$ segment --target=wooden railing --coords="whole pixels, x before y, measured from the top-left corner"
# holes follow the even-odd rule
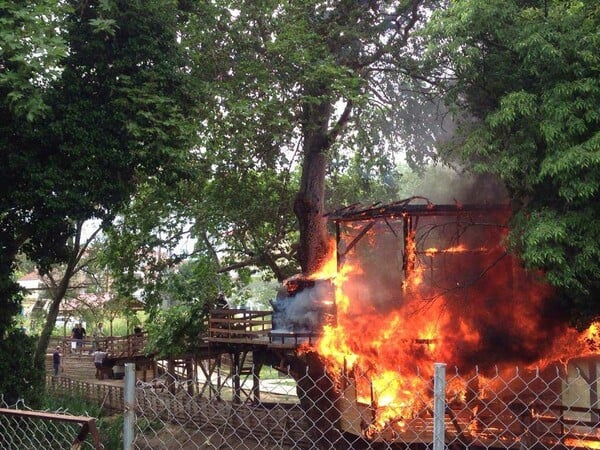
[[[109,336],[97,338],[86,338],[82,340],[81,352],[86,353],[93,352],[97,348],[101,348],[108,353],[108,358],[125,358],[146,355],[145,349],[148,336],[146,332],[124,336]],[[60,338],[52,338],[50,342],[49,351],[52,351],[56,345],[61,345],[64,354],[79,352],[74,346],[77,340],[69,337],[64,337]]]
[[[147,332],[120,337],[106,337],[101,340],[101,344],[104,344],[104,348],[107,352],[109,358],[118,358],[140,356],[144,355],[147,341]]]
[[[321,333],[311,332],[270,332],[269,337],[270,347],[291,348],[295,348],[304,344],[311,346],[315,344],[321,336]]]
[[[216,309],[210,311],[210,316],[208,326],[208,340],[215,342],[246,342],[258,339],[268,339],[268,335],[271,330],[272,324],[271,316],[273,311],[257,311],[234,309]]]

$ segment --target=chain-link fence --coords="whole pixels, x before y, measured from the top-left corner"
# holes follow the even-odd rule
[[[132,449],[329,449],[468,448],[562,448],[600,448],[597,361],[584,359],[570,364],[550,366],[543,370],[495,369],[483,372],[476,369],[463,373],[438,363],[428,376],[417,371],[385,380],[373,380],[356,370],[338,374],[329,374],[323,371],[284,374],[262,373],[259,381],[243,374],[213,375],[205,380],[183,380],[179,377],[164,376],[150,382],[136,381],[132,367],[127,374],[132,395],[125,408],[131,414],[130,433],[125,429],[126,443],[130,435]]]
[[[0,400],[0,450],[54,449],[104,449],[99,437],[94,418],[83,416],[76,416],[59,411],[55,412],[45,411],[33,411],[20,402],[15,405],[8,405]]]

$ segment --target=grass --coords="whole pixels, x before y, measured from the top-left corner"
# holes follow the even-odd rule
[[[287,376],[283,374],[279,371],[269,366],[264,366],[261,368],[260,375],[261,379],[278,379],[282,381],[286,380]]]
[[[48,395],[44,398],[43,409],[50,411],[59,411],[62,413],[85,416],[96,418],[96,425],[100,436],[100,440],[106,449],[117,449],[123,447],[123,414],[108,415],[104,413],[98,404],[82,398],[74,396],[66,396],[56,397]]]

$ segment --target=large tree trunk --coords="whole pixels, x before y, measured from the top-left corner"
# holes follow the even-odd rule
[[[309,274],[315,272],[320,266],[327,252],[328,242],[324,205],[326,168],[328,163],[326,153],[330,145],[330,139],[328,135],[328,125],[331,114],[331,106],[327,101],[316,104],[308,101],[304,106],[303,129],[303,151],[304,155],[300,188],[295,200],[294,211],[299,221],[300,240],[298,250],[298,257],[303,273]],[[320,93],[327,89],[319,89]]]
[[[328,242],[324,212],[324,175],[319,174],[325,170],[325,156],[320,153],[308,153],[305,158],[303,169],[303,179],[306,175],[307,181],[299,192],[295,201],[294,210],[299,222],[300,236],[300,243],[298,249],[298,257],[303,273],[309,274],[318,270],[327,251]]]

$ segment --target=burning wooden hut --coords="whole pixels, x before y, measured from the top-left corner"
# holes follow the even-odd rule
[[[435,205],[423,199],[413,198],[389,205],[344,208],[328,214],[336,230],[335,250],[324,270],[296,282],[304,293],[310,292],[312,307],[320,311],[319,320],[307,328],[321,334],[313,349],[320,356],[337,389],[337,407],[342,409],[338,422],[342,430],[371,439],[427,442],[431,435],[431,384],[434,362],[444,362],[461,374],[448,384],[447,398],[450,427],[462,442],[477,440],[478,445],[495,446],[489,442],[521,442],[530,438],[532,430],[543,430],[548,442],[558,441],[568,434],[564,427],[566,390],[562,377],[552,376],[552,361],[590,352],[579,334],[569,328],[550,289],[536,273],[527,272],[516,259],[507,252],[505,241],[511,212],[506,205]],[[289,319],[284,311],[292,310],[298,294],[297,288],[294,295],[279,297],[279,324]],[[504,383],[501,376],[516,367],[525,367],[520,378]],[[315,290],[316,280],[326,280],[331,289]],[[550,369],[548,378],[537,367]],[[596,428],[588,420],[587,429]]]

